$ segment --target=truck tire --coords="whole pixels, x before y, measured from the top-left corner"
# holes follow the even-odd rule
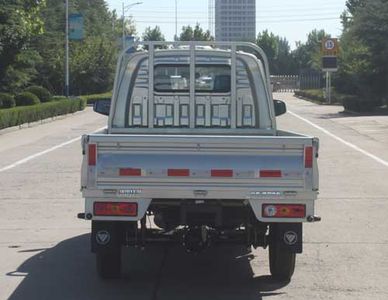
[[[275,238],[277,236],[276,231],[276,225],[270,227],[269,252],[269,259],[270,271],[273,278],[277,280],[284,281],[289,281],[293,274],[295,269],[296,253],[292,253],[285,248],[281,246],[279,239]]]
[[[115,246],[108,249],[101,249],[96,252],[96,262],[97,272],[100,277],[104,279],[109,279],[120,278],[121,274],[121,246]]]

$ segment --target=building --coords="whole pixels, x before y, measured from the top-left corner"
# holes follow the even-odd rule
[[[254,41],[256,38],[256,0],[215,0],[215,37],[216,41]]]

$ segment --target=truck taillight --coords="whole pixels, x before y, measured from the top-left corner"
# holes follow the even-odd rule
[[[94,215],[97,216],[129,216],[133,217],[138,215],[137,214],[138,207],[137,203],[115,202],[95,202],[94,205]]]
[[[304,218],[306,214],[306,206],[301,204],[263,204],[262,209],[262,216],[268,218]]]
[[[313,147],[309,146],[310,147],[305,147],[305,154],[304,160],[305,164],[305,168],[312,168],[313,166]]]
[[[94,166],[96,165],[97,155],[97,149],[96,144],[89,144],[88,147],[88,165],[90,166]]]

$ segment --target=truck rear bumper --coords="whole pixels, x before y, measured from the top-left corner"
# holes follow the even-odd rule
[[[257,220],[264,223],[279,222],[291,223],[300,222],[307,222],[314,214],[314,203],[317,196],[316,192],[307,193],[303,192],[266,189],[227,188],[220,189],[214,188],[210,189],[208,186],[192,187],[184,186],[171,188],[161,187],[153,187],[135,186],[130,188],[114,190],[115,189],[97,190],[84,190],[83,192],[85,199],[85,218],[90,220],[109,221],[137,221],[143,218],[152,203],[152,199],[160,199],[165,200],[163,205],[180,205],[178,201],[191,200],[198,201],[198,204],[205,205],[207,201],[215,200],[222,201],[222,205],[250,206]],[[96,216],[94,212],[94,206],[96,202],[105,202],[136,203],[137,207],[137,212],[136,216]],[[304,205],[306,214],[302,217],[283,218],[273,217],[267,217],[263,215],[263,204],[270,205]]]

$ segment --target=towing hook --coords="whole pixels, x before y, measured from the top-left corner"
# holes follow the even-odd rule
[[[311,223],[315,222],[319,222],[321,221],[321,217],[319,216],[308,216],[307,219],[307,221]]]
[[[77,216],[78,219],[85,219],[85,213],[78,213]]]
[[[91,215],[93,214],[87,213],[89,214],[82,213],[78,213],[77,216],[78,219],[82,219],[85,220],[85,219],[87,220],[91,220],[93,216]]]

